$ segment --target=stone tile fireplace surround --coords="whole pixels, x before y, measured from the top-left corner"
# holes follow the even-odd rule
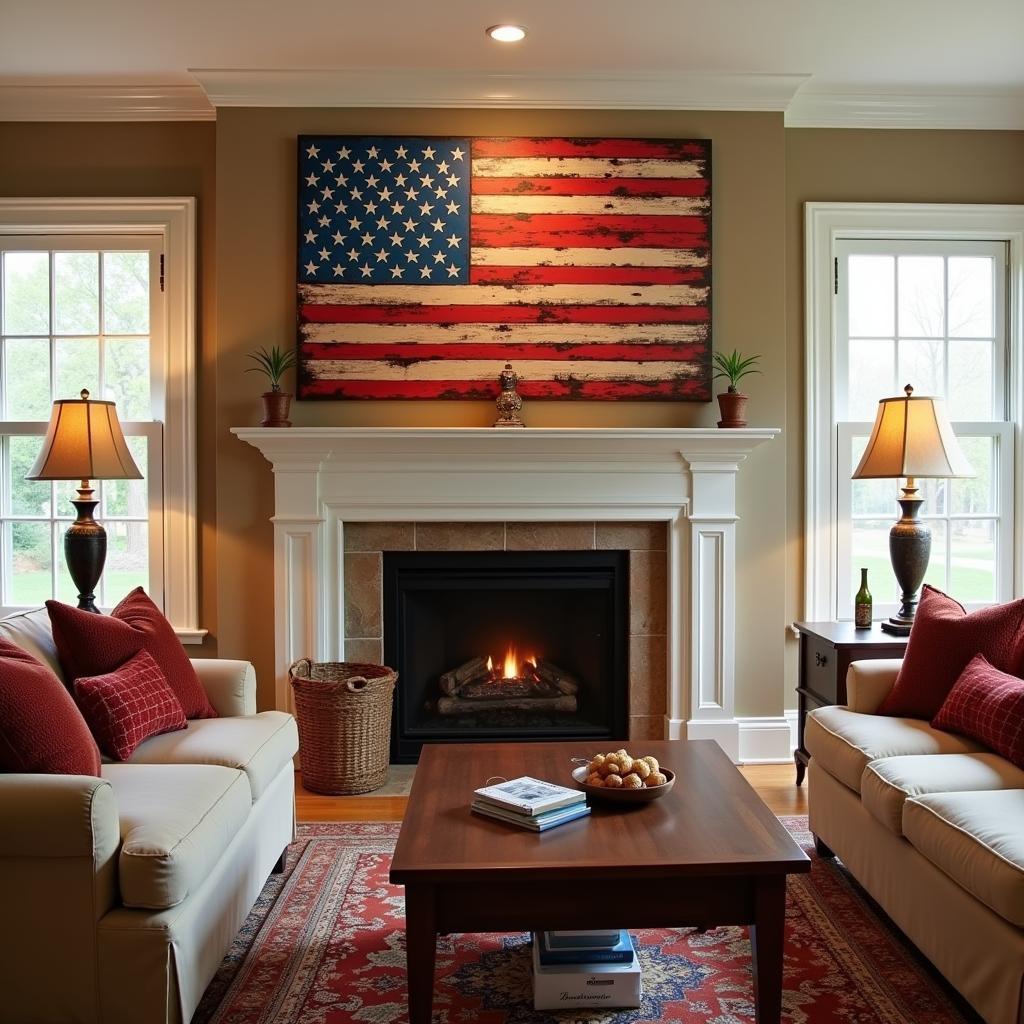
[[[275,481],[275,647],[277,707],[290,707],[287,667],[297,657],[378,661],[382,653],[381,562],[384,550],[628,550],[630,554],[630,733],[633,738],[715,737],[734,759],[739,752],[739,724],[734,716],[735,478],[743,459],[778,430],[640,429],[336,428],[281,429],[235,428],[233,433],[259,449],[273,466]]]

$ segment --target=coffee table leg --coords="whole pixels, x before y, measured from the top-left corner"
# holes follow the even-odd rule
[[[755,921],[750,930],[753,960],[755,1016],[756,1024],[779,1024],[781,1016],[785,914],[786,876],[781,876],[758,879],[755,900]]]
[[[406,885],[405,898],[408,1000],[410,1024],[431,1024],[436,943],[435,889],[430,885]]]

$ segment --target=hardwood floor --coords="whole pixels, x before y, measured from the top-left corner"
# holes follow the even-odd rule
[[[407,798],[402,796],[323,796],[304,790],[298,774],[296,786],[297,814],[299,821],[402,821]],[[743,765],[740,770],[771,811],[778,816],[807,814],[807,781],[798,789],[795,784],[795,772],[792,764],[778,765]]]

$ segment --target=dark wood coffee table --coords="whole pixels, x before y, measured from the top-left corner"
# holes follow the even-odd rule
[[[422,751],[390,871],[391,882],[405,885],[409,1006],[410,1024],[430,1024],[437,934],[457,932],[493,932],[580,928],[749,925],[753,950],[756,1019],[759,1024],[778,1024],[781,1011],[786,874],[810,871],[810,861],[714,741],[602,741],[606,750],[624,746],[637,756],[651,754],[678,775],[672,791],[661,799],[633,807],[593,802],[593,814],[539,835],[469,813],[474,790],[492,776],[532,776],[572,786],[570,758],[597,753],[597,744],[585,742],[425,745]]]

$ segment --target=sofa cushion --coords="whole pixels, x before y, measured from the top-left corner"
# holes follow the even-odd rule
[[[102,751],[108,756],[121,761],[126,760],[140,743],[147,737],[187,727],[187,721],[182,706],[160,669],[147,651],[142,650],[119,668],[104,675],[79,677],[74,682],[75,699]]]
[[[71,684],[75,678],[108,673],[120,666],[141,649],[147,650],[163,672],[182,705],[188,718],[204,718],[217,716],[183,648],[170,624],[142,588],[138,587],[127,595],[108,615],[97,615],[54,601],[45,602],[52,625],[54,639],[67,682]]]
[[[251,796],[244,772],[215,765],[104,765],[102,775],[112,784],[117,802],[122,843],[118,861],[120,894],[125,906],[160,910],[179,904],[207,877],[251,812]]]
[[[15,613],[0,619],[0,639],[8,640],[21,648],[49,668],[59,679],[63,679],[62,670],[54,640],[49,616],[45,608],[41,608]]]
[[[932,794],[952,792],[974,792],[1024,788],[1024,772],[993,752],[976,754],[914,755],[884,758],[870,762],[865,768],[861,783],[861,798],[866,809],[881,823],[898,835],[902,834],[903,807],[907,799]]]
[[[1024,599],[1001,605],[987,607],[968,614],[958,601],[925,584],[901,668],[892,690],[879,707],[878,714],[932,720],[969,661],[980,652],[998,669],[1017,675],[1024,675]]]
[[[199,764],[220,765],[243,770],[248,776],[253,801],[257,800],[298,749],[298,735],[294,719],[284,712],[267,711],[255,715],[191,721],[186,730],[153,737],[140,744],[130,759],[131,764]]]
[[[37,773],[98,776],[100,771],[100,758],[97,746],[81,714],[57,676],[19,646],[0,638],[0,772]]]
[[[972,737],[1020,768],[1024,768],[1024,680],[998,670],[981,655],[976,655],[964,670],[932,722],[934,727]]]
[[[1024,817],[1024,790],[1015,789],[994,792],[948,793],[918,797],[907,801],[904,808],[903,834],[923,856],[996,913],[1017,927],[1024,927],[1024,831],[1020,828]]]
[[[881,758],[914,754],[948,754],[983,752],[984,746],[968,738],[935,730],[925,721],[856,713],[840,706],[818,708],[808,715],[805,726],[805,745],[808,751],[828,773],[852,790],[860,792],[862,775],[868,763]]]

